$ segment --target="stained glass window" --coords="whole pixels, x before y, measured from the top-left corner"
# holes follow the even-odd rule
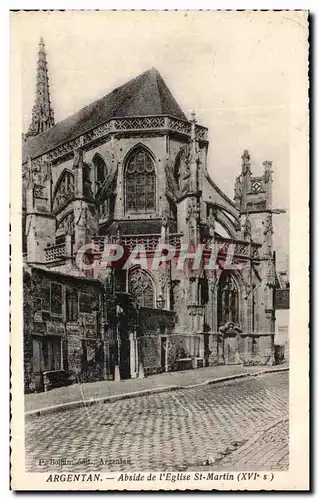
[[[156,189],[155,185],[156,181],[154,165],[150,156],[144,149],[137,149],[131,156],[126,167],[125,178],[125,191],[126,209],[130,211],[139,211],[143,212],[155,210],[155,197]]]
[[[142,269],[138,269],[130,273],[129,280],[129,291],[137,300],[140,306],[152,308],[154,307],[154,290],[153,283],[149,275],[141,270]]]

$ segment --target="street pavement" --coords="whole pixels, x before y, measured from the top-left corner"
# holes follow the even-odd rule
[[[257,366],[225,365],[213,366],[191,370],[163,373],[149,376],[143,379],[141,378],[122,380],[118,382],[114,381],[101,381],[88,383],[76,384],[69,386],[57,388],[46,392],[25,394],[25,410],[26,412],[79,401],[90,401],[101,398],[130,393],[135,391],[150,390],[172,386],[184,386],[202,383],[207,380],[211,381],[221,377],[225,377],[243,374],[251,374],[265,370],[288,368],[288,364],[271,367]]]
[[[288,418],[276,423],[266,430],[258,433],[257,439],[253,439],[252,442],[248,442],[246,446],[240,447],[237,452],[228,455],[217,464],[219,468],[223,468],[230,470],[235,468],[239,470],[254,470],[256,464],[263,469],[268,470],[287,470],[289,465],[288,440],[289,431],[288,424]]]
[[[31,472],[84,472],[89,471],[202,470],[208,469],[229,470],[263,470],[276,469],[284,470],[288,468],[288,372],[281,372],[255,377],[234,380],[210,386],[206,385],[169,392],[154,394],[47,415],[26,421],[26,469]]]

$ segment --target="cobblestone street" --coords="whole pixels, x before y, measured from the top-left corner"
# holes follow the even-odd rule
[[[207,468],[231,470],[248,468],[252,470],[264,469],[288,469],[288,373],[275,373],[262,376],[221,383],[213,386],[209,385],[145,396],[42,416],[26,422],[26,465],[28,471],[43,471],[76,472],[80,471],[177,470],[203,470]]]

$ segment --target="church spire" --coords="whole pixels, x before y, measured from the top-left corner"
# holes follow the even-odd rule
[[[42,36],[39,45],[37,70],[36,81],[36,94],[35,103],[32,110],[32,119],[26,137],[35,136],[54,126],[54,114],[50,99],[49,84],[46,55],[44,42]]]

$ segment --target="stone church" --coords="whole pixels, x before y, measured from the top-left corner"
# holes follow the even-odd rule
[[[246,149],[239,160],[238,176],[234,181],[234,200],[230,199],[215,183],[212,177],[215,169],[207,164],[209,137],[208,129],[196,122],[195,113],[188,119],[158,71],[152,68],[56,124],[50,98],[47,59],[42,38],[39,45],[35,99],[30,127],[22,140],[23,209],[24,345],[25,391],[47,389],[59,384],[80,381],[142,377],[149,374],[221,364],[272,364],[274,360],[275,315],[274,310],[275,269],[272,221],[272,163],[265,160],[257,177],[251,171],[250,154]],[[103,273],[98,272],[105,245],[111,243],[122,245],[127,256],[141,245],[148,259],[152,258],[159,242],[171,245],[178,251],[191,243],[194,248],[202,244],[204,257],[212,246],[218,250],[214,272],[207,272],[202,264],[198,272],[180,273],[174,264],[145,269],[135,261],[133,266],[106,265]],[[84,269],[76,257],[82,248],[90,249],[83,256]],[[233,267],[225,264],[229,255],[231,249]]]

